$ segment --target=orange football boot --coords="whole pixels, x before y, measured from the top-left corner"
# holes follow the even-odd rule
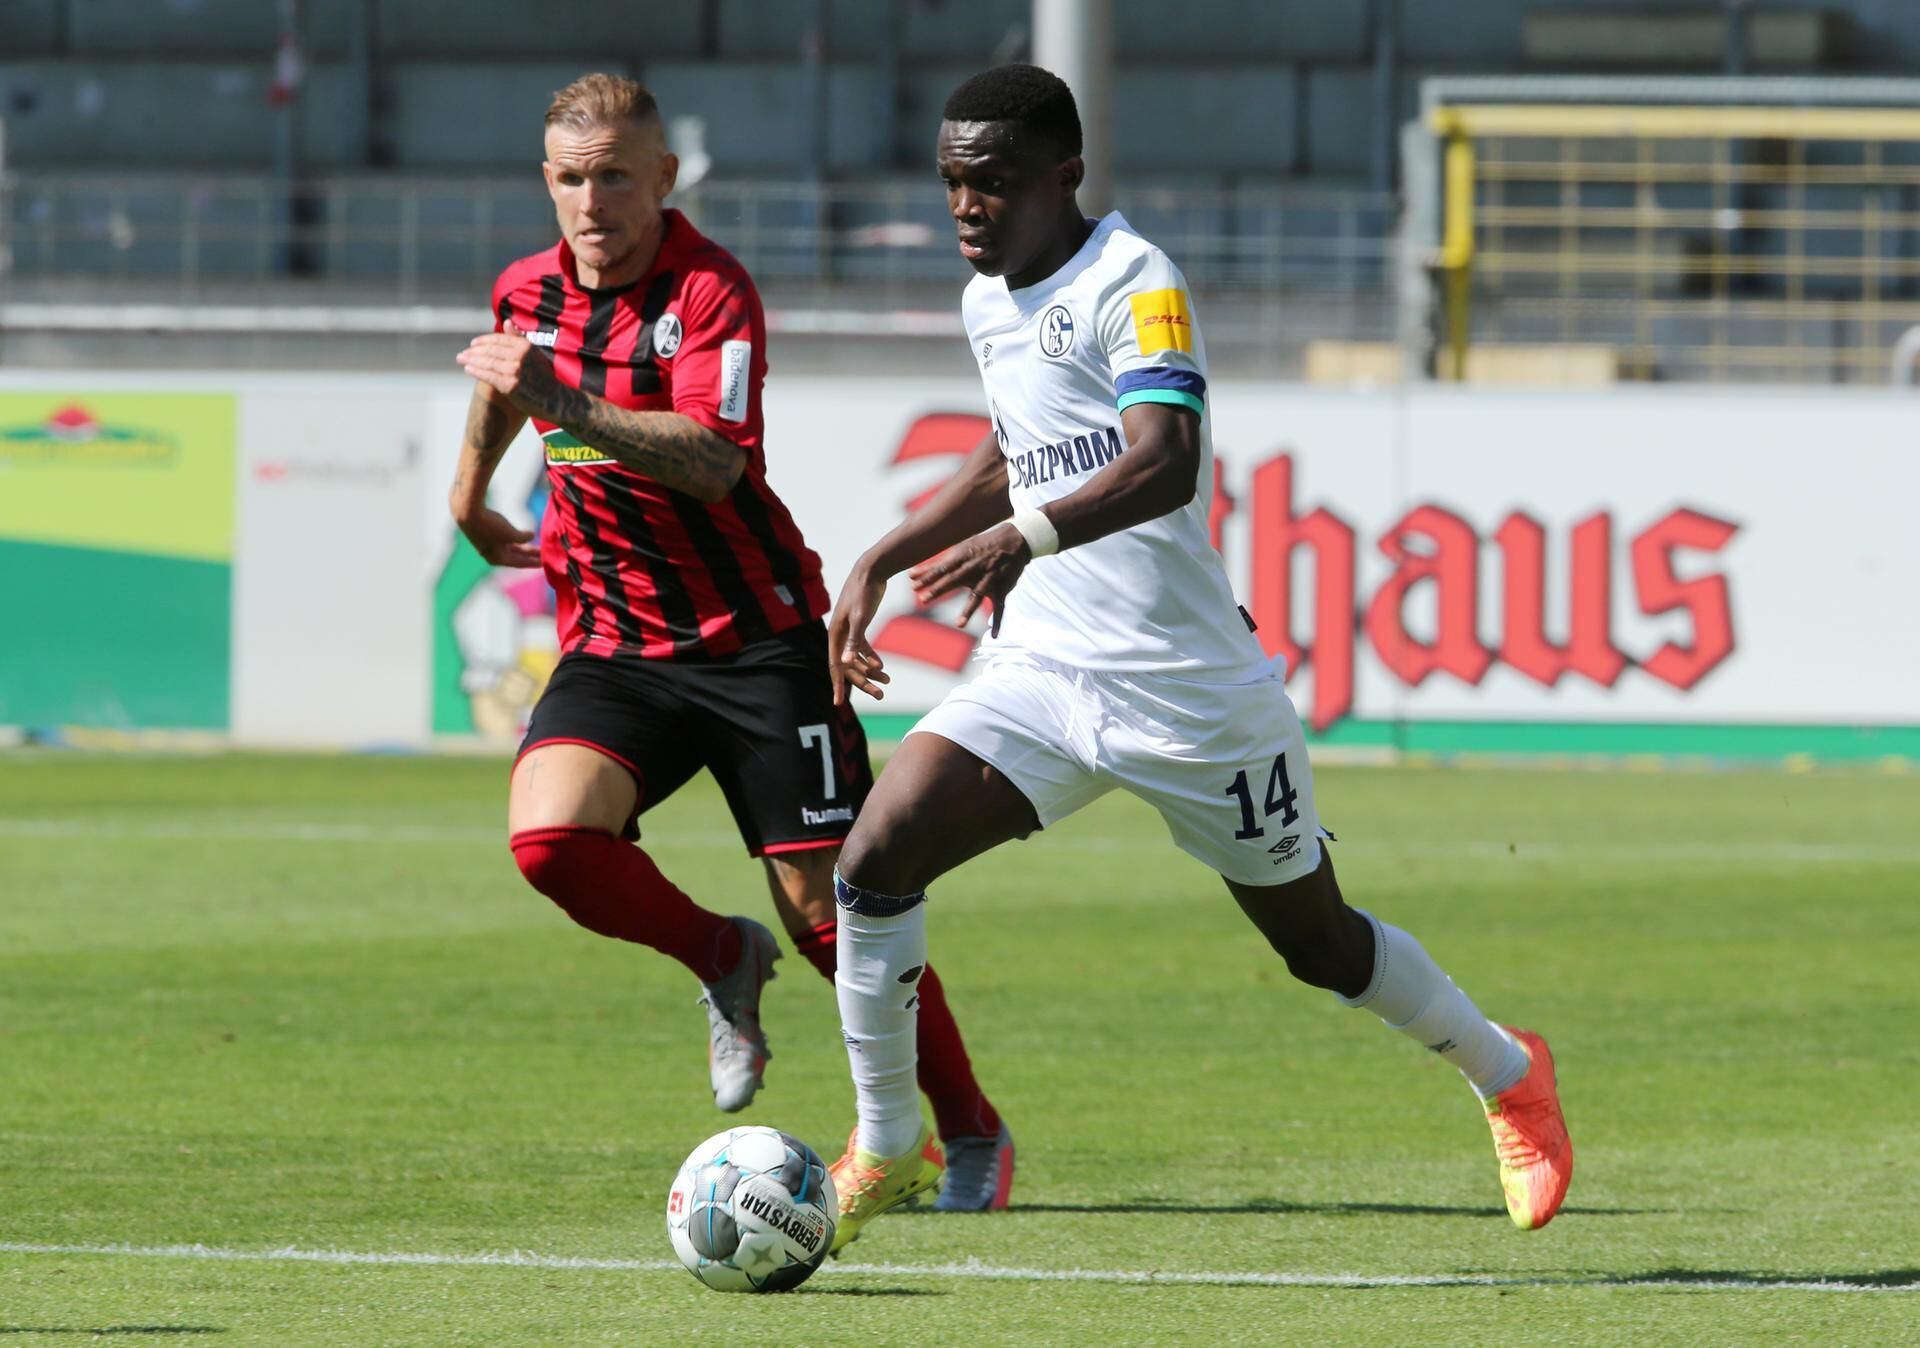
[[[1573,1153],[1558,1098],[1553,1058],[1544,1039],[1531,1031],[1505,1027],[1527,1054],[1530,1068],[1520,1081],[1485,1104],[1500,1167],[1501,1181],[1510,1218],[1522,1231],[1544,1227],[1561,1208],[1573,1171]]]

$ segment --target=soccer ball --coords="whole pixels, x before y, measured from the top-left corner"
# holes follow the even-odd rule
[[[831,1248],[836,1226],[837,1199],[825,1162],[807,1144],[775,1128],[751,1126],[731,1128],[702,1142],[686,1159],[673,1184],[667,1202],[667,1228],[675,1253],[694,1276],[711,1289],[735,1292],[773,1292],[795,1289],[821,1265]]]

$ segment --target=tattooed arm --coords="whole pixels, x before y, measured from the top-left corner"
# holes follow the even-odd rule
[[[478,336],[456,359],[482,385],[481,392],[495,391],[523,414],[536,415],[569,431],[575,438],[669,488],[712,504],[725,498],[744,471],[747,455],[738,445],[677,411],[632,411],[560,382],[549,359],[510,326],[506,331]]]
[[[481,556],[492,565],[530,567],[540,565],[539,551],[530,532],[517,528],[509,519],[486,506],[487,493],[494,471],[527,417],[489,387],[476,386],[469,410],[460,456],[448,499],[453,518]]]
[[[580,440],[670,488],[712,504],[725,498],[744,471],[747,455],[738,445],[679,412],[629,410],[556,381],[541,413],[576,436]]]

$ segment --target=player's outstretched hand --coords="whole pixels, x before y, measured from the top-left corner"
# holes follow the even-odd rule
[[[882,659],[868,641],[867,632],[883,600],[886,583],[858,565],[843,586],[829,623],[829,666],[836,706],[849,703],[849,686],[860,689],[877,700],[885,696],[880,686],[890,681]]]
[[[541,565],[540,553],[532,532],[518,528],[507,517],[489,508],[484,508],[456,521],[461,530],[481,556],[491,565],[498,566],[531,568]]]
[[[550,416],[559,385],[550,359],[509,323],[502,332],[483,334],[474,338],[466,349],[457,354],[456,360],[471,377],[492,388],[510,401],[516,409],[530,416]]]
[[[910,573],[917,604],[926,608],[947,595],[964,589],[969,594],[955,625],[964,629],[985,600],[992,601],[989,632],[997,637],[1006,598],[1033,557],[1030,548],[1020,531],[1008,521],[971,537],[939,557],[920,565]]]

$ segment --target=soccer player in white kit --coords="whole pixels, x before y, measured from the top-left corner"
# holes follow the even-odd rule
[[[1491,1122],[1509,1214],[1523,1230],[1543,1226],[1560,1208],[1573,1167],[1549,1050],[1538,1034],[1494,1025],[1405,932],[1344,904],[1316,812],[1312,774],[1295,708],[1236,601],[1207,529],[1212,479],[1205,350],[1182,273],[1116,212],[1094,222],[1079,211],[1081,128],[1069,89],[1036,66],[1004,65],[971,78],[948,99],[936,149],[962,254],[976,270],[962,306],[994,428],[948,485],[862,557],[843,588],[829,627],[837,697],[856,687],[878,698],[888,674],[865,636],[891,576],[907,568],[922,600],[968,591],[961,624],[992,603],[983,670],[919,722],[882,773],[838,860],[838,993],[860,1122],[834,1172],[840,1207],[836,1252],[878,1214],[939,1182],[947,1162],[921,1117],[915,1082],[915,980],[928,961],[923,906],[929,883],[973,855],[1052,824],[1116,787],[1155,805],[1180,848],[1214,869],[1297,978],[1381,1019],[1458,1066],[1480,1098]]]

